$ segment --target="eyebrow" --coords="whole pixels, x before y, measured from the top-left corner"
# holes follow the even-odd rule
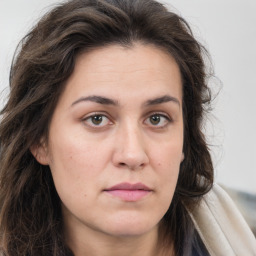
[[[74,102],[73,102],[71,106],[72,106],[81,102],[88,101],[94,102],[99,104],[106,105],[114,105],[114,106],[118,105],[118,102],[115,100],[100,96],[98,96],[92,95],[94,96],[82,97],[80,98]]]
[[[168,102],[173,102],[179,105],[180,107],[180,101],[176,98],[172,96],[166,95],[152,99],[147,100],[145,104],[143,105],[148,106],[156,105]]]
[[[116,106],[120,104],[117,102],[119,101],[108,98],[100,96],[92,95],[94,96],[82,97],[77,100],[73,102],[71,106],[73,106],[79,103],[88,101],[93,102],[104,105],[112,105]],[[180,103],[178,99],[172,96],[166,95],[152,99],[147,100],[143,105],[144,106],[149,106],[156,105],[168,102],[173,102],[179,105],[180,107]]]

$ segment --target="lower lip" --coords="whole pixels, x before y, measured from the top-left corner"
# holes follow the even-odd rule
[[[151,191],[143,190],[110,190],[108,191],[104,191],[111,195],[115,197],[117,197],[125,201],[127,201],[132,202],[137,201],[148,195]]]

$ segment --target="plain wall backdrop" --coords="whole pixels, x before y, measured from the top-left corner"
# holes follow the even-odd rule
[[[213,113],[210,117],[207,124],[208,141],[210,142],[215,167],[216,181],[229,187],[256,193],[256,102],[255,98],[256,90],[256,0],[172,0],[160,1],[165,3],[187,20],[191,26],[197,39],[203,43],[210,52],[214,66],[216,79],[211,80],[211,85],[215,92],[219,90],[219,94],[215,100]],[[20,40],[44,13],[60,1],[52,0],[0,0],[0,82],[1,98],[0,105],[2,109],[4,96],[8,94],[8,78],[12,58],[16,46]]]

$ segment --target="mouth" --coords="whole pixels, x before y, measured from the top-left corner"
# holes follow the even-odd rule
[[[120,183],[104,190],[106,193],[114,197],[120,198],[121,200],[129,202],[133,202],[138,201],[151,193],[153,190],[149,188],[145,185],[141,183],[132,184],[128,183]]]

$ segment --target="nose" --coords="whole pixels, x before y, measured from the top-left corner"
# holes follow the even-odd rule
[[[146,149],[145,141],[142,133],[138,127],[127,126],[119,129],[115,142],[113,157],[112,161],[114,165],[120,168],[126,168],[132,170],[138,170],[144,168],[149,162],[149,158]]]

